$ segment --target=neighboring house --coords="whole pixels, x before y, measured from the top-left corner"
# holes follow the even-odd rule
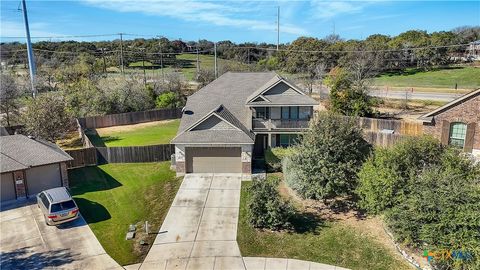
[[[479,60],[480,58],[480,40],[475,41],[470,43],[469,44],[466,51],[467,51],[467,58],[469,58],[472,60]]]
[[[263,157],[266,147],[285,146],[295,143],[295,139],[306,129],[313,114],[313,107],[319,103],[306,95],[297,87],[280,76],[273,72],[244,73],[228,72],[190,96],[184,109],[179,129],[176,137],[171,141],[175,146],[175,160],[177,174],[197,172],[204,172],[251,173],[252,157]]]
[[[453,145],[463,149],[466,152],[472,153],[475,156],[480,157],[480,89],[476,90],[456,99],[433,111],[420,117],[423,122],[425,134],[430,134],[441,140],[442,144],[449,145]]]
[[[70,156],[54,144],[41,140],[32,139],[23,135],[13,135],[9,136],[0,136],[0,165],[1,197],[1,202],[33,196],[43,190],[56,187],[64,186],[68,186],[68,179],[66,162],[72,160]]]

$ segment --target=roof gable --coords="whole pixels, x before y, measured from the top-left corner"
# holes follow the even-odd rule
[[[230,123],[220,118],[214,113],[205,119],[200,123],[190,130],[234,130],[238,129],[236,128]]]
[[[418,118],[425,121],[430,121],[434,118],[433,117],[439,114],[449,110],[454,107],[467,101],[476,97],[480,96],[480,88],[477,89],[456,99]]]
[[[298,87],[281,77],[277,75],[264,85],[256,90],[254,93],[247,98],[246,103],[247,105],[252,103],[259,102],[258,98],[266,99],[267,102],[272,102],[271,97],[280,96],[290,96],[288,97],[296,96],[300,97],[301,96],[307,96]],[[316,103],[315,102],[312,98],[312,103]],[[292,103],[295,103],[295,100],[292,100]]]

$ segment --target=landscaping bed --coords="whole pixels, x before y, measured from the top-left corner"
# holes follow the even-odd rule
[[[181,178],[176,178],[174,172],[169,169],[170,162],[153,163],[110,164],[93,167],[88,167],[70,170],[69,175],[71,192],[80,209],[82,215],[108,254],[120,264],[125,265],[141,262],[146,255],[164,219],[181,183]],[[124,240],[130,224],[137,225],[136,237],[132,240]],[[146,236],[144,228],[145,220],[149,223],[150,234]],[[141,240],[145,241],[146,245],[141,245]]]
[[[176,134],[179,126],[180,120],[176,119],[174,120],[169,120],[157,121],[145,123],[102,128],[98,128],[94,130],[87,130],[86,133],[94,145],[100,147],[131,146],[141,146],[161,144],[169,144]]]
[[[250,195],[247,190],[252,182],[243,182],[242,187],[237,240],[243,256],[258,256],[284,258],[292,258],[323,263],[355,269],[412,269],[395,253],[394,248],[383,229],[381,220],[372,218],[358,217],[352,212],[341,212],[335,213],[331,211],[327,213],[316,206],[291,195],[291,190],[287,192],[285,185],[281,184],[281,194],[290,198],[294,203],[297,213],[293,221],[293,229],[289,231],[282,231],[276,232],[265,230],[257,230],[249,224],[247,214],[247,200]]]

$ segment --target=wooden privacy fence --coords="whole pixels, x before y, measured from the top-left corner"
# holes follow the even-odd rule
[[[175,151],[174,145],[166,144],[159,145],[142,146],[120,147],[95,147],[72,150],[65,151],[75,160],[68,162],[68,168],[74,168],[104,164],[109,163],[128,163],[151,162],[167,161],[170,160],[171,156]]]
[[[76,121],[78,133],[82,141],[83,145],[84,148],[88,148],[95,147],[91,141],[90,141],[89,137],[85,134],[84,129],[80,123],[79,119],[76,119]]]
[[[152,162],[165,161],[170,160],[171,156],[175,151],[174,145],[166,144],[160,145],[142,146],[120,147],[97,147],[97,153],[100,164],[107,163],[124,163],[147,162]]]
[[[386,133],[371,131],[365,131],[364,134],[364,139],[371,144],[376,146],[383,147],[388,147],[392,146],[396,143],[405,138],[409,136],[406,135]]]
[[[65,152],[69,154],[73,159],[73,160],[68,162],[67,165],[68,168],[75,168],[89,166],[97,165],[98,164],[97,153],[96,149],[92,147],[93,148],[86,148],[71,150],[66,150]]]
[[[98,128],[114,126],[134,124],[155,121],[180,118],[182,114],[181,108],[175,108],[173,109],[161,109],[145,111],[114,114],[99,116],[94,116],[90,117],[80,118],[78,120],[80,124],[83,128]]]
[[[420,122],[406,121],[398,120],[382,119],[372,118],[358,117],[357,122],[361,128],[362,128],[366,131],[371,131],[378,132],[382,130],[394,130],[394,133],[397,134],[415,136],[419,136],[423,134],[423,124]]]

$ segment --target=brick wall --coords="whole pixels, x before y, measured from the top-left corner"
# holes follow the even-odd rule
[[[434,120],[432,124],[424,124],[424,133],[432,135],[442,141],[442,135],[445,131],[449,130],[450,123],[455,122],[462,122],[466,124],[471,124],[475,125],[475,131],[473,141],[473,149],[480,150],[480,95],[477,96],[465,101],[438,114],[434,116]],[[443,127],[444,123],[449,125],[447,127]],[[443,135],[448,137],[448,133]]]

